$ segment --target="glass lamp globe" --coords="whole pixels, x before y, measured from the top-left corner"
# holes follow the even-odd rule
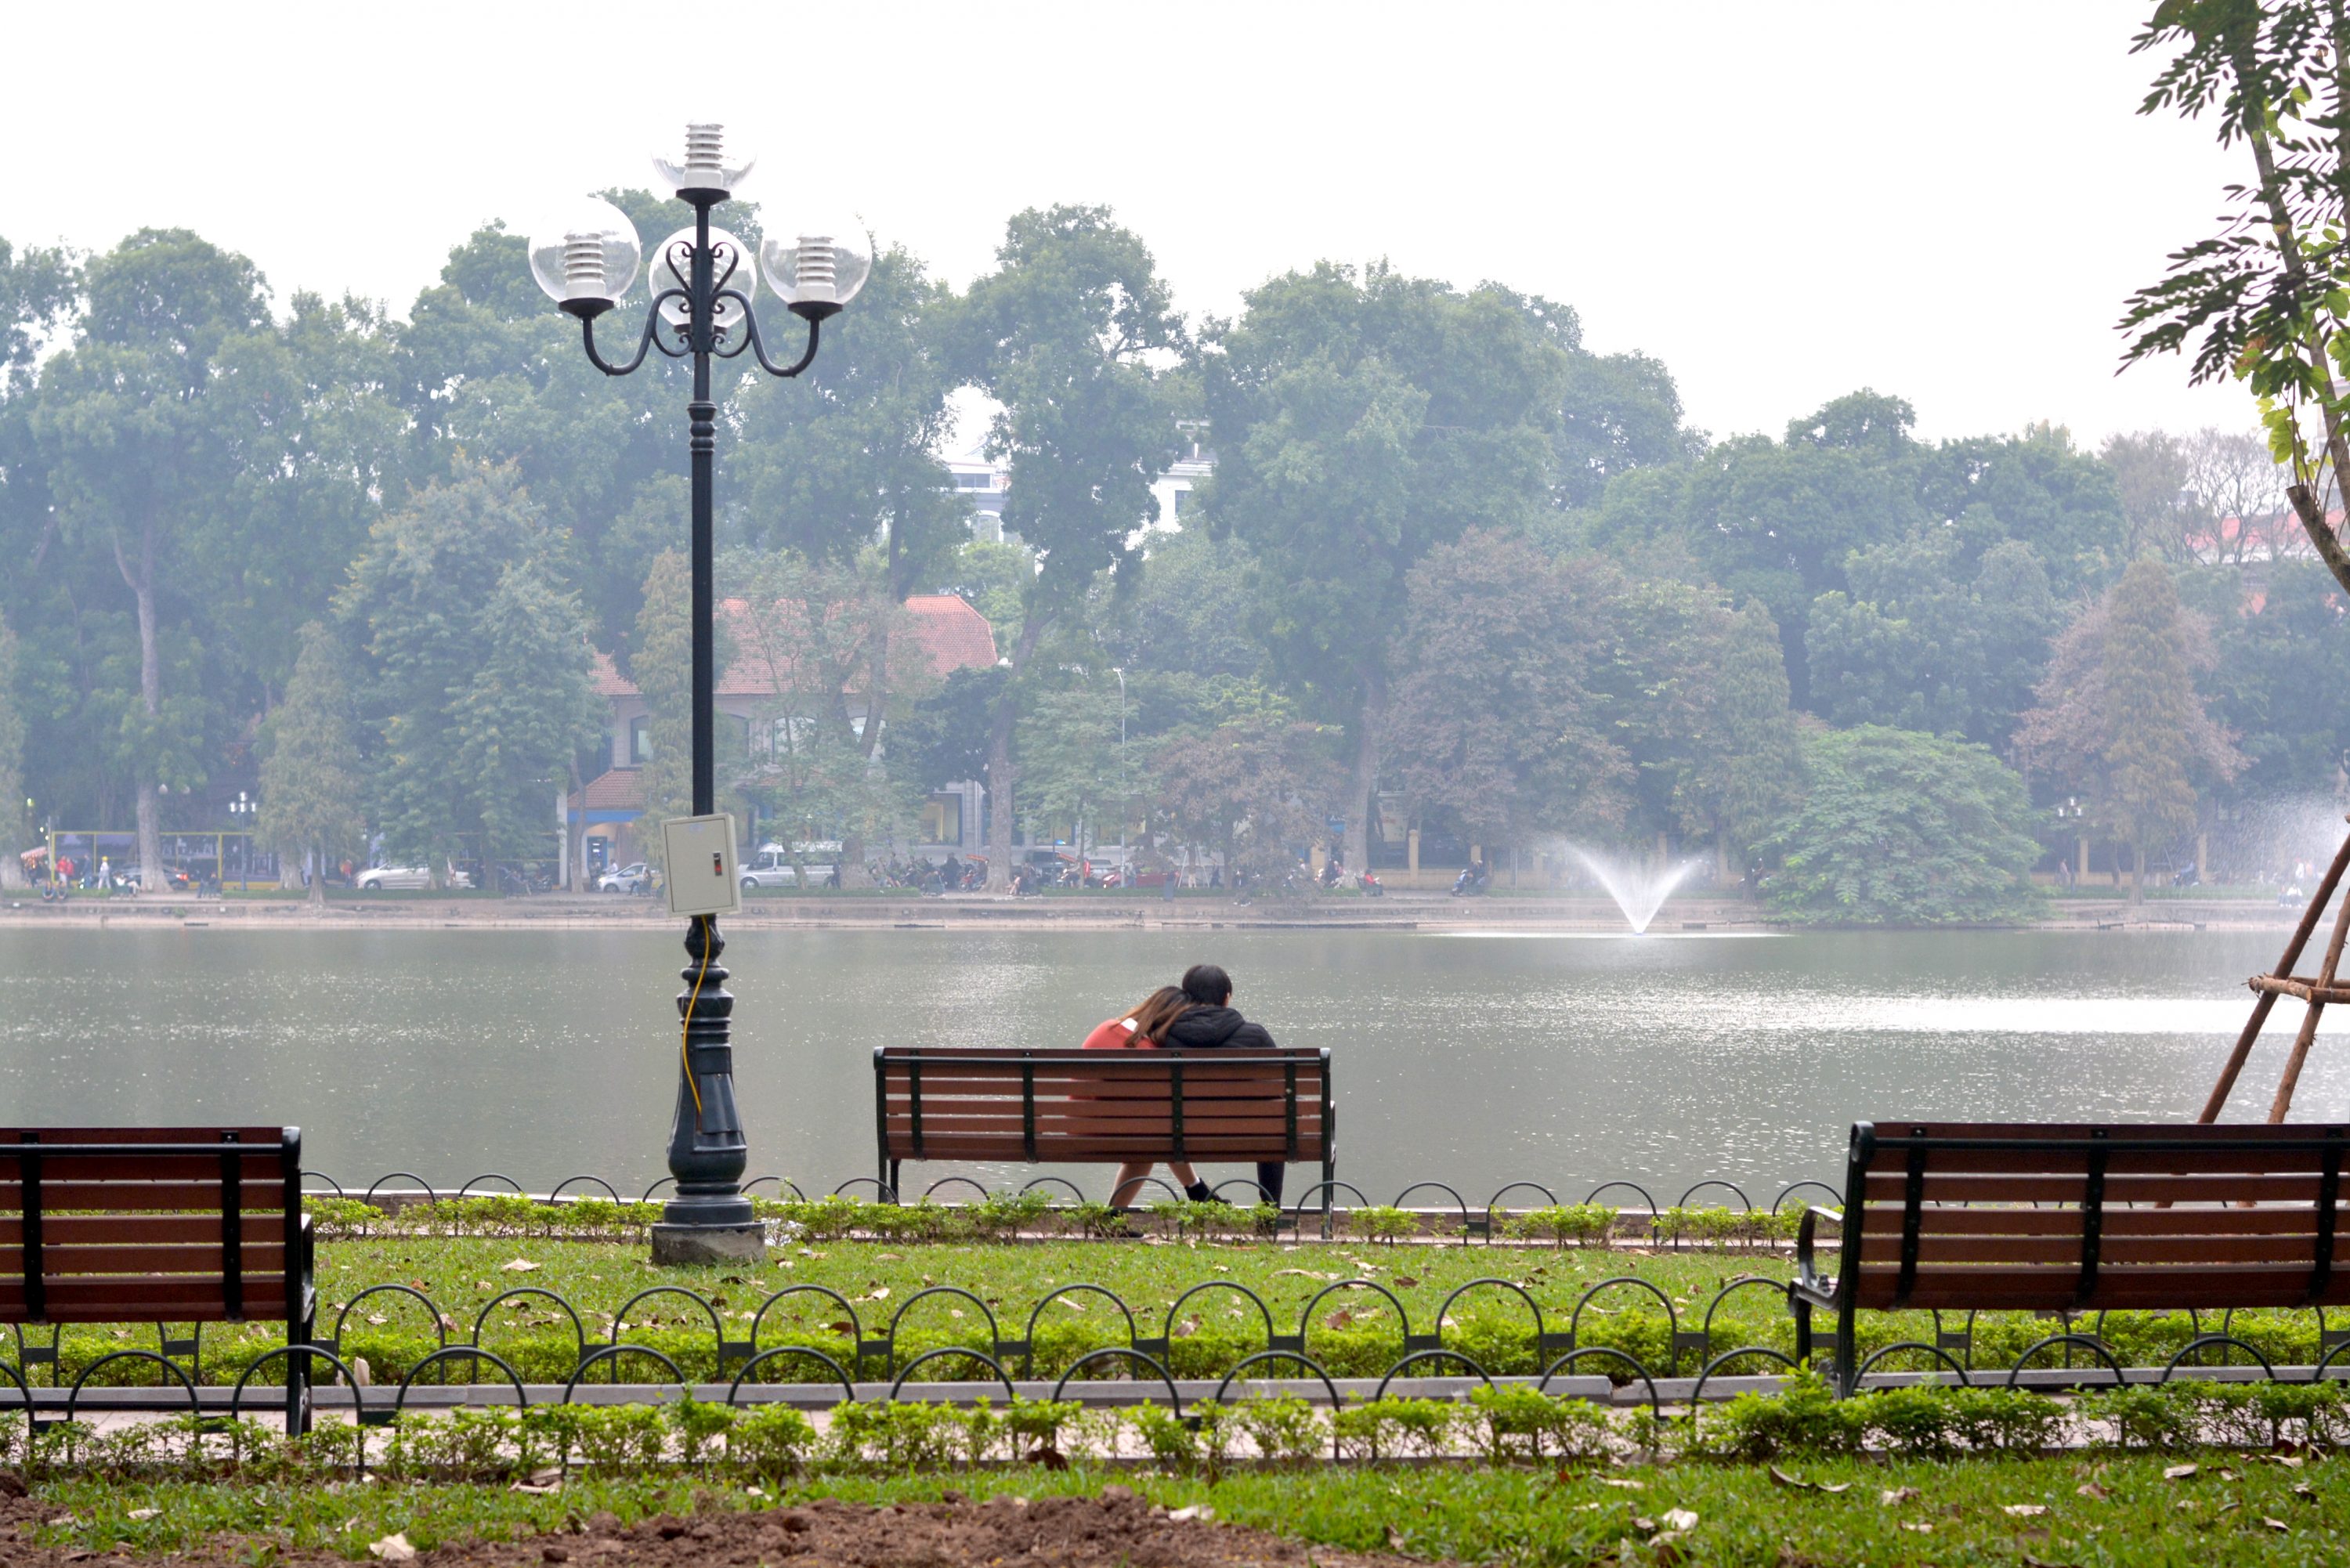
[[[639,238],[629,218],[608,200],[584,196],[552,212],[535,227],[529,243],[529,264],[535,280],[550,297],[562,304],[600,301],[608,306],[620,298],[635,279],[640,262]]]
[[[713,288],[735,290],[747,301],[755,296],[757,270],[743,243],[729,231],[713,225],[708,231],[712,251]],[[648,287],[656,296],[665,290],[690,288],[695,230],[691,227],[679,230],[654,250],[648,270]],[[713,323],[721,331],[740,327],[744,312],[742,303],[723,297],[714,304]],[[659,313],[670,326],[681,331],[691,319],[687,302],[681,296],[661,301]]]
[[[680,193],[689,190],[712,190],[731,195],[750,174],[756,162],[756,154],[731,142],[728,127],[720,121],[691,121],[684,127],[683,155],[675,159],[657,151],[650,160],[660,181],[670,189]]]
[[[801,314],[828,315],[853,298],[870,276],[875,244],[868,231],[854,219],[820,215],[820,223],[804,223],[796,230],[771,233],[763,242],[760,260],[769,286],[783,301]]]

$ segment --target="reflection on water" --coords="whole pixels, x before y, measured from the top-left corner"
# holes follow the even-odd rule
[[[1797,1178],[1836,1179],[1846,1127],[1857,1116],[2156,1118],[2191,1116],[2250,1006],[2241,978],[2273,962],[2278,935],[2190,932],[1803,934],[1759,940],[1464,940],[1396,932],[743,932],[725,952],[737,998],[738,1089],[754,1145],[753,1173],[781,1172],[812,1190],[873,1171],[870,1051],[887,1043],[1061,1046],[1202,958],[1234,971],[1240,1005],[1287,1044],[1329,1046],[1337,1061],[1340,1173],[1378,1200],[1424,1177],[1451,1181],[1474,1203],[1509,1179],[1533,1179],[1571,1201],[1610,1177],[1638,1179],[1667,1202],[1702,1178],[1733,1179],[1762,1200]],[[140,932],[0,929],[0,1090],[17,1122],[287,1121],[305,1127],[309,1163],[348,1182],[405,1167],[447,1185],[495,1169],[538,1189],[583,1169],[640,1187],[657,1176],[674,1084],[678,942],[650,932],[249,932],[205,929]],[[2304,1119],[2345,1116],[2350,1077],[2331,1043],[2314,1053],[2295,1108]],[[2262,1115],[2300,1011],[2284,1002],[2239,1091],[2236,1116]]]

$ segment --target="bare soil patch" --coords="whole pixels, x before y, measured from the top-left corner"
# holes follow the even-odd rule
[[[1114,1484],[1094,1498],[1061,1496],[884,1506],[821,1500],[801,1505],[746,1510],[711,1508],[688,1516],[660,1516],[625,1528],[608,1513],[591,1517],[581,1531],[498,1542],[451,1542],[406,1559],[420,1568],[739,1568],[792,1561],[847,1568],[1223,1568],[1242,1564],[1287,1568],[1400,1568],[1409,1559],[1345,1552],[1207,1520],[1178,1518]],[[24,1497],[0,1497],[0,1568],[60,1568],[135,1561],[128,1554],[39,1546],[19,1538],[58,1512],[56,1505]],[[254,1562],[250,1539],[226,1536],[170,1561],[207,1568]],[[327,1568],[349,1562],[340,1554],[313,1550],[276,1556],[276,1568]]]

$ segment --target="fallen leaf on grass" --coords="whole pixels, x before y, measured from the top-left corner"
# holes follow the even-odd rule
[[[1851,1482],[1830,1484],[1806,1480],[1781,1470],[1775,1465],[1768,1467],[1771,1480],[1776,1484],[1794,1490],[1819,1492],[1833,1495],[1841,1494],[1849,1490]]]
[[[2264,1526],[2280,1532],[2288,1532],[2290,1527],[2285,1521],[2272,1517],[2263,1516],[2261,1521]]]
[[[1397,1275],[1392,1277],[1392,1282],[1396,1287],[1408,1289],[1416,1287],[1420,1282],[1415,1277],[1401,1275]]]
[[[2086,1482],[2075,1488],[2076,1494],[2093,1501],[2106,1501],[2111,1496],[2107,1490],[2094,1482]]]
[[[1882,1506],[1897,1506],[1912,1501],[1920,1495],[1917,1488],[1903,1487],[1881,1491],[1879,1500]]]
[[[1180,1522],[1197,1521],[1204,1522],[1213,1521],[1216,1512],[1211,1507],[1202,1504],[1194,1504],[1172,1511],[1167,1515],[1170,1521]]]
[[[2024,1503],[2002,1505],[2002,1511],[2010,1516],[2022,1517],[2034,1517],[2046,1514],[2049,1511],[2045,1505]]]
[[[1602,1484],[1621,1489],[1633,1490],[1645,1490],[1645,1483],[1636,1480],[1605,1477],[1597,1478]]]
[[[870,1299],[878,1301],[888,1299],[890,1294],[889,1287],[878,1285],[871,1288],[869,1293]]]
[[[2306,1501],[2315,1501],[2316,1493],[2314,1488],[2307,1483],[2296,1483],[2292,1490],[2294,1495]]]
[[[1928,1522],[1904,1521],[1900,1526],[1903,1530],[1920,1534],[1929,1534],[1934,1532],[1934,1526]]]
[[[521,1258],[517,1258],[501,1265],[502,1272],[534,1272],[541,1268],[538,1263]]]
[[[386,1562],[405,1562],[412,1560],[417,1556],[417,1551],[402,1532],[396,1532],[369,1543],[368,1550],[372,1556]]]
[[[2162,1472],[2162,1478],[2166,1480],[2178,1480],[2190,1478],[2199,1473],[2199,1468],[2198,1464],[2190,1462],[2167,1467]]]
[[[130,1511],[126,1517],[132,1521],[142,1521],[157,1517],[161,1511],[155,1508],[143,1508]]]
[[[1700,1522],[1700,1516],[1693,1511],[1677,1508],[1668,1511],[1664,1516],[1664,1522],[1669,1530],[1676,1532],[1686,1532],[1695,1527]]]

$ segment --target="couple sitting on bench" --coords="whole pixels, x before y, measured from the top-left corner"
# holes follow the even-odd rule
[[[1253,1050],[1273,1050],[1275,1043],[1263,1025],[1248,1022],[1230,1003],[1233,987],[1228,972],[1214,964],[1199,964],[1186,971],[1179,986],[1159,988],[1129,1012],[1097,1026],[1082,1044],[1086,1050],[1200,1049],[1228,1047]],[[1118,1171],[1111,1202],[1119,1207],[1131,1206],[1152,1168],[1151,1160],[1124,1161]],[[1277,1160],[1256,1163],[1256,1181],[1262,1201],[1280,1204],[1285,1166]],[[1209,1201],[1212,1192],[1187,1161],[1171,1161],[1169,1168],[1191,1201]]]

